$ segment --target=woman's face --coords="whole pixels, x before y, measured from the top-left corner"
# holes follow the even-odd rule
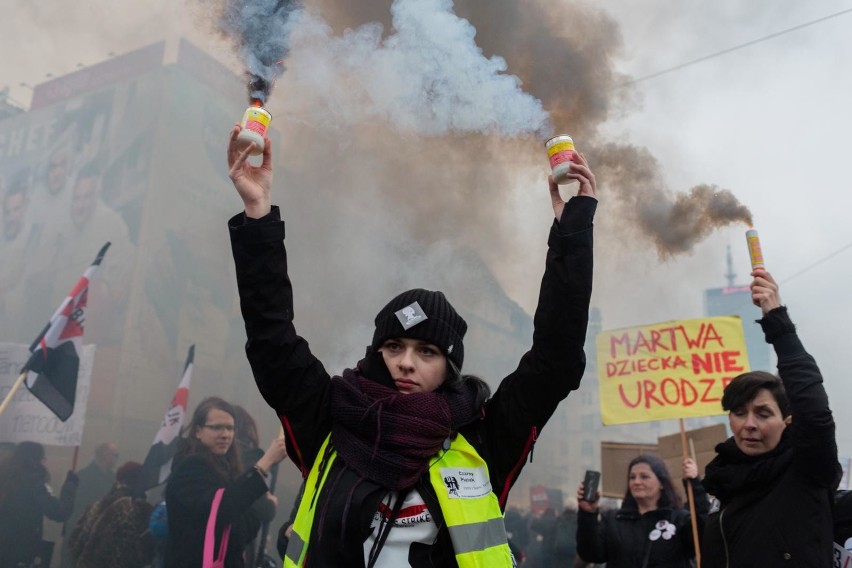
[[[211,452],[216,455],[223,456],[227,453],[234,439],[234,430],[235,424],[234,417],[230,414],[224,411],[212,407],[208,412],[206,420],[204,425],[196,427],[195,437]]]
[[[630,468],[628,482],[631,495],[637,500],[654,504],[658,503],[662,490],[662,484],[648,463],[637,463]]]
[[[406,338],[396,338],[385,341],[379,350],[398,390],[405,394],[417,392],[431,392],[437,389],[445,380],[447,373],[447,359],[437,346],[421,340]]]
[[[791,420],[789,416],[785,419],[775,398],[768,389],[760,389],[755,397],[744,406],[733,410],[729,414],[729,421],[731,430],[738,448],[746,455],[755,456],[766,453],[774,449],[779,443],[784,430]]]

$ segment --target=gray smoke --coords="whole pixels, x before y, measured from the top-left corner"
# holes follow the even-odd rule
[[[695,245],[706,237],[715,229],[736,223],[752,225],[752,214],[728,189],[721,189],[714,185],[701,184],[692,188],[688,193],[672,192],[662,179],[660,165],[646,148],[609,143],[593,149],[594,163],[597,173],[607,179],[609,187],[616,192],[619,213],[655,244],[659,257],[665,259],[678,254],[690,252]]]
[[[249,79],[249,99],[265,103],[275,81],[284,71],[284,60],[289,50],[289,39],[291,31],[291,17],[301,4],[298,0],[227,0],[223,7],[219,20],[222,33],[229,38],[240,51]]]
[[[294,46],[300,60],[296,83],[309,82],[326,100],[329,112],[312,118],[316,124],[342,123],[352,127],[382,123],[407,132],[436,135],[466,130],[486,134],[496,131],[486,113],[497,106],[484,101],[503,100],[496,92],[509,93],[504,75],[490,75],[494,82],[471,83],[471,77],[488,77],[488,73],[470,73],[474,62],[496,72],[485,64],[499,58],[527,94],[547,111],[548,119],[560,132],[571,134],[596,171],[603,197],[612,196],[622,221],[617,229],[631,236],[653,242],[661,259],[687,252],[717,228],[736,222],[748,222],[749,212],[730,191],[699,186],[686,193],[671,191],[665,184],[661,166],[647,149],[604,141],[598,131],[603,122],[628,112],[636,102],[630,88],[622,88],[629,78],[615,71],[615,60],[622,48],[619,26],[598,7],[581,2],[465,0],[455,2],[431,0],[313,0],[326,19],[312,21],[319,29],[294,32]],[[377,180],[388,200],[405,200],[399,206],[423,213],[437,213],[438,209],[462,226],[477,220],[454,215],[471,212],[455,205],[473,201],[484,205],[483,217],[505,212],[518,171],[532,167],[547,173],[543,147],[528,140],[496,140],[492,137],[450,136],[435,144],[407,142],[413,146],[428,145],[427,156],[446,151],[440,174],[443,201],[435,201],[433,171],[419,182],[411,174],[417,167],[407,162],[397,170],[392,151],[380,153],[383,172],[390,174],[387,185]],[[515,105],[495,118],[511,131],[522,122],[523,113]],[[435,240],[444,234],[432,224],[417,225],[420,239]],[[461,96],[435,97],[433,87],[459,93],[458,86],[474,85]],[[411,191],[398,192],[398,179],[410,180]],[[488,163],[487,171],[480,169],[484,156],[499,156]],[[471,96],[482,96],[483,104],[471,104]],[[343,88],[326,88],[342,79]],[[491,243],[498,248],[507,244],[499,239]],[[374,146],[385,146],[367,134]],[[429,64],[440,60],[446,58],[443,66]]]
[[[508,68],[506,60],[496,55],[487,58],[475,41],[476,30],[468,21],[454,15],[451,0],[397,0],[389,7],[392,18],[389,30],[377,23],[367,23],[340,35],[335,34],[326,20],[315,14],[300,13],[291,38],[299,63],[289,72],[297,74],[291,80],[321,98],[329,110],[326,119],[340,125],[360,125],[380,122],[389,124],[405,135],[441,136],[453,133],[493,133],[510,137],[526,134],[548,137],[550,130],[548,115],[540,101],[524,92],[519,78],[506,72]]]

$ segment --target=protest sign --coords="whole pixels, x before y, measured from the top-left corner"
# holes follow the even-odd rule
[[[27,389],[20,389],[15,393],[9,406],[0,416],[0,441],[17,443],[24,441],[38,442],[45,445],[66,446],[77,446],[81,444],[95,350],[95,345],[83,345],[80,357],[76,388],[76,400],[73,411],[67,421],[62,421]],[[4,399],[11,389],[17,378],[21,369],[30,357],[29,346],[25,344],[9,343],[0,343],[0,400]]]
[[[716,455],[715,446],[728,438],[726,426],[722,423],[685,431],[688,442],[688,451],[695,460],[699,471],[699,475],[703,477],[706,466]],[[663,459],[670,474],[676,491],[685,499],[686,497],[681,480],[683,455],[682,438],[680,433],[658,437],[659,456]]]
[[[716,415],[723,414],[721,399],[723,389],[735,376],[750,370],[740,317],[726,316],[664,322],[650,325],[600,332],[596,338],[597,355],[602,421],[607,425]]]

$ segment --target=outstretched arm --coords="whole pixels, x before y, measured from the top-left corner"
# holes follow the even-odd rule
[[[804,471],[820,485],[834,489],[839,480],[840,468],[837,458],[837,447],[835,435],[835,425],[820,371],[813,357],[805,350],[787,313],[787,308],[781,305],[778,286],[771,274],[763,269],[757,269],[751,273],[754,279],[751,285],[753,302],[760,307],[764,316],[759,322],[763,329],[767,342],[774,346],[778,359],[778,371],[790,402],[792,417],[790,429],[793,442],[797,449],[798,462]]]
[[[569,175],[579,182],[578,194],[565,202],[552,178],[547,181],[555,217],[548,240],[548,251],[535,314],[532,348],[522,357],[516,370],[504,379],[486,408],[484,428],[487,434],[489,471],[495,491],[503,504],[539,433],[562,399],[578,387],[585,368],[584,347],[592,285],[592,223],[597,203],[595,178],[581,154]]]
[[[283,243],[284,227],[278,208],[271,206],[270,193],[273,176],[271,140],[265,139],[262,165],[254,166],[247,160],[254,144],[242,151],[238,150],[237,139],[241,127],[235,125],[230,134],[227,152],[229,175],[244,205],[245,213],[237,215],[229,221],[232,250],[235,263],[241,310],[247,333],[246,352],[260,393],[277,414],[284,427],[292,460],[306,476],[316,454],[330,428],[330,417],[327,401],[329,377],[322,365],[311,352],[308,343],[295,332],[293,293],[288,271],[287,253]]]

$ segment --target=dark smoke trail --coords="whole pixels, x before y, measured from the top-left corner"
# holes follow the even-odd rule
[[[232,40],[241,52],[249,79],[249,101],[258,100],[263,104],[268,97],[275,81],[284,71],[283,61],[289,51],[290,23],[293,12],[301,6],[300,0],[227,0],[220,18],[221,31]]]
[[[661,258],[688,252],[715,229],[735,223],[752,224],[752,216],[749,210],[728,190],[704,184],[693,187],[688,193],[673,193],[666,186],[661,176],[659,164],[647,149],[609,143],[595,149],[590,157],[599,175],[616,194],[621,215],[633,222],[643,235],[653,241]]]

